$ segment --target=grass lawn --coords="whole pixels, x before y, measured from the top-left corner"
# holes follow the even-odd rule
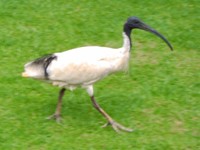
[[[195,150],[200,149],[200,102],[200,48],[199,44],[200,34],[199,26],[200,18],[200,2],[196,0],[164,0],[156,1],[142,0],[122,0],[103,0],[99,1],[79,0],[68,1],[62,0],[31,0],[0,0],[0,7],[0,105],[0,150],[7,150],[113,150]],[[87,94],[82,88],[65,94],[62,114],[64,118],[61,125],[52,120],[44,119],[53,113],[56,105],[59,88],[31,79],[22,78],[23,66],[26,62],[46,54],[88,45],[97,45],[117,48],[122,45],[122,25],[129,16],[137,16],[164,35],[170,41],[174,48],[172,53],[164,42],[152,34],[139,30],[133,31],[132,36],[133,44],[129,69],[128,73],[117,73],[106,78],[95,85],[95,94],[98,102],[116,121],[135,130],[134,132],[118,134],[110,127],[100,128],[106,121],[93,107]]]

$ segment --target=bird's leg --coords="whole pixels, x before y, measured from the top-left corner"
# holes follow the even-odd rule
[[[48,119],[54,119],[58,122],[62,121],[61,120],[61,110],[62,102],[62,98],[64,95],[64,93],[66,89],[64,88],[62,88],[59,93],[59,95],[57,105],[56,110],[54,114],[48,117]]]
[[[111,125],[116,132],[119,132],[119,130],[128,131],[126,132],[131,132],[134,130],[125,127],[115,121],[103,110],[95,100],[94,96],[91,96],[91,100],[95,108],[107,119],[108,123],[103,126],[104,127],[109,126],[107,125]]]

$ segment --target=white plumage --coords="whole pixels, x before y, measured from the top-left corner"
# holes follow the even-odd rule
[[[66,51],[52,54],[35,60],[26,64],[25,67],[25,71],[21,76],[27,77],[44,80],[62,88],[59,96],[56,111],[50,118],[55,118],[58,122],[60,119],[60,114],[61,110],[62,98],[64,94],[65,89],[72,90],[79,86],[85,88],[90,96],[95,108],[106,118],[108,122],[106,125],[111,125],[117,131],[122,130],[129,131],[133,130],[124,127],[113,120],[96,102],[94,98],[93,85],[96,82],[110,74],[119,71],[125,70],[128,68],[128,64],[130,55],[131,42],[131,38],[130,36],[131,30],[136,28],[146,30],[151,32],[162,38],[168,45],[172,49],[170,43],[159,33],[143,23],[139,19],[135,17],[130,17],[124,25],[123,36],[123,47],[116,49],[106,47],[92,46],[81,47]]]
[[[55,58],[57,59],[52,60],[51,64],[48,65],[47,71],[49,74],[48,78],[49,78],[51,83],[59,82],[63,84],[59,85],[62,87],[64,83],[66,88],[71,85],[75,86],[82,85],[90,85],[109,74],[127,68],[128,63],[129,51],[125,52],[120,51],[124,48],[116,49],[118,50],[104,47],[92,46],[87,46],[89,47],[84,47],[78,48],[63,52],[52,54],[57,57]],[[39,78],[43,79],[45,77],[44,76],[43,72],[38,72],[34,70],[29,70],[29,68],[30,62],[29,64],[25,66],[25,69],[27,76],[40,79]]]

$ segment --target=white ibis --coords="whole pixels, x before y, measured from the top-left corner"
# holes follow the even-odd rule
[[[131,132],[132,130],[121,125],[111,118],[99,105],[96,101],[94,95],[93,84],[110,74],[127,69],[129,61],[131,45],[131,33],[132,29],[139,29],[143,30],[148,31],[158,36],[163,39],[172,51],[173,49],[171,45],[164,36],[144,23],[136,17],[128,18],[123,27],[123,46],[117,49],[105,47],[95,46],[89,46],[77,48],[69,50],[48,55],[25,64],[25,72],[23,72],[21,76],[43,80],[53,84],[60,87],[61,89],[59,94],[58,101],[55,113],[48,119],[56,119],[56,121],[60,121],[61,117],[61,112],[62,98],[66,89],[73,90],[79,86],[85,88],[90,97],[92,102],[94,106],[105,118],[108,122],[103,126],[111,125],[116,132],[121,130]]]

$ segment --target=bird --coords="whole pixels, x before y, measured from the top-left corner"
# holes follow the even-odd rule
[[[160,33],[156,30],[146,24],[140,19],[137,17],[133,16],[128,18],[123,25],[123,30],[122,35],[123,39],[123,43],[122,47],[118,48],[114,48],[99,46],[88,46],[80,47],[69,50],[58,52],[41,57],[29,62],[24,65],[24,71],[22,74],[23,77],[32,78],[45,81],[55,86],[60,87],[59,95],[55,113],[47,118],[50,119],[54,119],[58,122],[62,121],[61,120],[61,115],[62,101],[64,94],[66,90],[74,90],[79,87],[80,87],[86,90],[88,94],[95,109],[100,112],[107,121],[103,127],[110,126],[117,132],[124,131],[128,132],[132,132],[133,130],[122,125],[113,119],[97,102],[94,95],[94,84],[98,81],[115,72],[127,70],[129,62],[131,49],[132,48],[131,31],[134,29],[138,29],[150,32],[162,39],[169,47],[172,51],[173,48],[169,41]]]

